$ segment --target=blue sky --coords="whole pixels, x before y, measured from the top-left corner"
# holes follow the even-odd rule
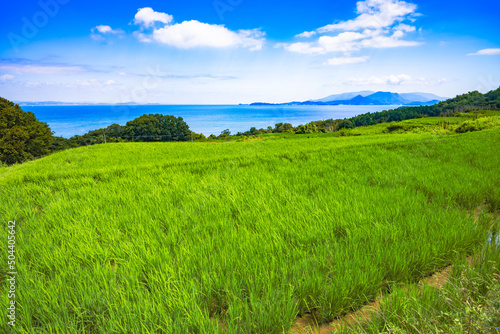
[[[161,1],[27,0],[3,3],[0,19],[0,96],[17,101],[54,101],[77,102],[193,104],[229,104],[259,101],[280,102],[320,98],[330,94],[364,90],[381,90],[401,93],[419,91],[450,97],[473,90],[484,92],[500,87],[500,4],[496,1],[409,1],[387,0],[343,1],[312,0],[308,1],[221,0]]]

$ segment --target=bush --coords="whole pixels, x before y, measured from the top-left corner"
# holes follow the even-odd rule
[[[500,126],[500,117],[496,116],[497,117],[491,117],[479,118],[475,120],[469,120],[465,121],[458,126],[454,131],[458,133],[463,133],[477,131],[481,131],[481,130]]]

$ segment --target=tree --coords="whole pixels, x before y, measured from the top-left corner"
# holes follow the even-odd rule
[[[277,133],[293,133],[293,126],[289,123],[276,123],[275,126],[274,132]]]
[[[348,128],[353,128],[354,126],[350,119],[345,119],[343,120],[339,123],[339,129]]]
[[[25,112],[17,104],[0,97],[0,161],[10,165],[16,163],[20,163],[49,153],[53,133],[47,124],[39,121],[32,112]]]
[[[301,124],[297,126],[294,130],[295,133],[298,134],[305,134],[306,132],[306,127],[303,125]]]
[[[126,139],[130,139],[134,141],[143,141],[147,142],[152,141],[185,141],[191,139],[191,132],[188,125],[183,120],[181,117],[176,117],[168,115],[154,114],[150,114],[148,115],[143,115],[131,121],[127,122],[126,126],[121,135]]]

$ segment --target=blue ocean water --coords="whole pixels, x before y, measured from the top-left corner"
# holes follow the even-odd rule
[[[183,118],[187,123],[192,131],[207,135],[214,134],[219,135],[224,129],[229,129],[233,133],[248,131],[254,125],[257,129],[266,128],[280,122],[287,122],[295,126],[317,120],[346,118],[365,113],[397,108],[398,106],[261,106],[235,105],[100,105],[79,105],[77,106],[22,106],[23,110],[33,112],[40,121],[48,123],[55,135],[69,138],[74,135],[81,135],[89,131],[94,130],[116,124],[124,125],[129,121],[144,114],[154,114],[159,113]]]

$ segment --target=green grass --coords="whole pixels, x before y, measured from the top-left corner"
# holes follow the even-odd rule
[[[486,244],[472,260],[470,264],[459,260],[455,263],[451,276],[442,288],[428,284],[407,286],[400,286],[394,289],[391,295],[387,296],[381,300],[380,307],[371,319],[360,319],[358,324],[346,326],[338,332],[359,334],[378,333],[476,333],[487,334],[500,333],[500,250],[498,245]]]
[[[452,262],[458,254],[467,254],[487,239],[491,224],[483,217],[476,221],[467,212],[482,204],[490,211],[500,210],[500,131],[494,129],[446,136],[434,136],[429,134],[383,135],[338,138],[327,134],[313,136],[299,135],[232,143],[134,143],[99,145],[68,150],[34,161],[0,170],[1,221],[16,220],[16,240],[18,283],[18,318],[15,330],[2,321],[0,331],[26,333],[287,333],[298,315],[311,311],[320,321],[329,321],[364,304],[395,283],[413,282]],[[2,277],[0,298],[3,308],[7,305],[6,261],[1,264]]]
[[[441,135],[454,133],[457,128],[466,124],[480,124],[475,127],[479,130],[490,128],[500,128],[500,111],[496,110],[494,111],[477,111],[466,113],[458,113],[453,117],[425,117],[407,120],[399,122],[386,123],[382,123],[370,126],[359,127],[349,130],[343,130],[350,135],[370,135],[388,133],[424,133],[437,134]]]

